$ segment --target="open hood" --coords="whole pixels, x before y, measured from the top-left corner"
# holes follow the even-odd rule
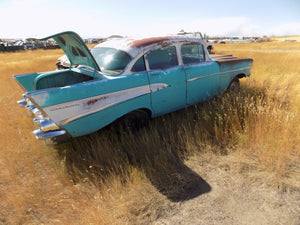
[[[100,71],[99,67],[96,62],[94,58],[86,45],[79,35],[77,33],[70,31],[59,33],[39,40],[46,40],[51,38],[55,40],[66,54],[72,66],[73,65],[85,65],[90,67],[96,70]]]

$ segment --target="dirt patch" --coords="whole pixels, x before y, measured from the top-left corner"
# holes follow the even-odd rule
[[[225,156],[201,155],[192,156],[185,164],[205,180],[211,187],[211,191],[195,198],[184,202],[174,203],[172,210],[168,212],[152,224],[273,224],[300,224],[300,194],[299,181],[292,186],[287,187],[284,183],[273,176],[269,173],[263,172],[259,172],[254,163],[243,163],[235,161],[238,157],[231,155]]]

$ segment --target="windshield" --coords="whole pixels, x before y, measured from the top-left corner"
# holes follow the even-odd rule
[[[127,65],[131,60],[131,58],[126,52],[112,48],[102,47],[92,48],[91,52],[101,70],[101,72],[106,73],[112,75],[117,75],[123,72]]]

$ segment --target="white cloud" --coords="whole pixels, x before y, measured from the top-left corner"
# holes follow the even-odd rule
[[[276,36],[293,35],[300,35],[300,22],[296,23],[290,23],[276,26],[271,28],[272,29],[267,30],[267,34],[271,36],[273,35]]]

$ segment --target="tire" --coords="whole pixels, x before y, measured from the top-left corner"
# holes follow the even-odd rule
[[[229,85],[226,92],[230,94],[237,94],[239,92],[240,88],[240,82],[238,78],[234,78]]]
[[[212,47],[210,46],[208,46],[207,49],[210,54],[212,50]]]
[[[147,126],[150,119],[150,116],[148,112],[144,110],[135,110],[125,115],[119,119],[115,122],[113,127],[116,128],[120,128],[124,130],[135,131],[139,130],[144,127]]]

